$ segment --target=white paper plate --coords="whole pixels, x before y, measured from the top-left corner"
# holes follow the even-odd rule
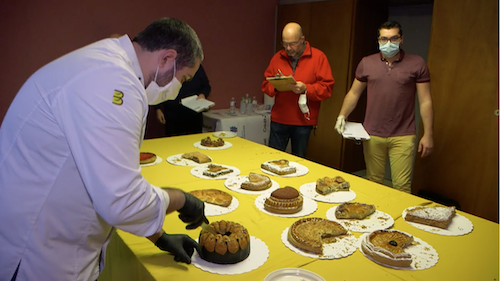
[[[156,165],[162,162],[164,160],[159,156],[157,155],[155,162],[150,163],[146,164],[142,164],[139,166],[143,167],[147,167]]]
[[[202,259],[196,251],[195,252],[192,258],[192,264],[196,267],[201,269],[201,270],[223,275],[230,275],[246,273],[256,269],[263,265],[267,260],[269,256],[269,250],[266,244],[261,240],[253,236],[250,236],[250,253],[248,257],[244,260],[238,263],[234,264],[220,264],[212,263]]]
[[[232,147],[232,144],[229,142],[225,141],[224,145],[219,147],[209,147],[201,145],[201,141],[199,141],[192,144],[197,148],[207,150],[221,150],[226,149]]]
[[[274,213],[267,211],[264,207],[264,203],[266,199],[270,197],[271,192],[270,192],[263,194],[256,198],[255,203],[256,207],[263,212],[270,215],[281,217],[300,217],[304,216],[309,215],[315,212],[318,207],[317,202],[307,197],[303,197],[303,206],[301,210],[299,212],[291,214],[282,214]]]
[[[203,165],[191,160],[183,158],[182,159],[182,155],[185,153],[180,153],[182,154],[178,154],[167,157],[166,161],[171,164],[181,166],[196,166]],[[213,158],[209,157],[211,161],[213,160],[211,159]]]
[[[337,238],[335,243],[323,244],[323,254],[321,255],[311,252],[306,251],[298,248],[293,245],[288,241],[288,237],[289,227],[287,227],[282,233],[281,237],[282,241],[288,248],[294,252],[307,257],[319,259],[337,259],[346,257],[352,254],[357,250],[358,246],[358,240],[353,234],[349,232],[345,235],[340,238]]]
[[[419,238],[413,236],[414,241],[411,245],[405,248],[405,252],[409,253],[412,257],[412,264],[408,267],[398,267],[389,265],[376,261],[368,255],[363,252],[361,245],[361,243],[366,236],[371,233],[363,233],[358,239],[358,247],[360,251],[364,256],[378,264],[391,268],[405,270],[420,270],[427,269],[437,264],[439,256],[436,250],[430,245],[424,241]]]
[[[238,176],[240,174],[240,170],[238,168],[231,166],[213,163],[206,163],[195,167],[190,170],[191,174],[199,178],[215,180],[226,179],[230,177]],[[207,168],[208,164],[209,166],[210,164],[219,165],[223,167],[228,168],[233,170],[233,172],[216,177],[212,177],[203,175],[203,173]]]
[[[457,213],[449,225],[447,229],[443,229],[436,227],[417,223],[405,221],[409,224],[417,228],[431,233],[448,236],[457,236],[464,235],[470,233],[473,229],[473,225],[471,221],[467,218]],[[404,220],[408,208],[403,211],[402,216]]]
[[[347,229],[354,232],[372,232],[376,230],[382,229],[386,229],[390,227],[394,224],[394,219],[388,214],[378,210],[376,210],[373,214],[362,220],[354,219],[336,219],[335,212],[338,206],[336,206],[329,209],[326,214],[326,218],[333,221],[337,222]]]
[[[237,136],[238,135],[234,132],[228,131],[218,131],[213,133],[213,136],[220,138],[232,138]]]
[[[299,189],[301,193],[305,196],[317,201],[329,203],[342,203],[351,201],[355,199],[357,195],[353,190],[332,192],[332,193],[325,195],[319,194],[316,190],[316,182],[307,183],[302,185]]]
[[[264,281],[326,281],[324,278],[314,272],[298,268],[285,268],[279,269],[274,271],[270,273],[265,277]]]
[[[248,176],[237,176],[226,179],[224,183],[224,185],[229,189],[240,193],[247,194],[251,194],[256,195],[268,193],[273,191],[279,188],[279,184],[271,178],[272,186],[267,189],[259,191],[255,191],[243,189],[241,188],[241,184],[244,182],[248,181]]]
[[[296,172],[291,174],[283,175],[279,175],[267,170],[260,168],[262,172],[272,175],[282,177],[295,177],[302,176],[308,173],[309,171],[309,169],[307,167],[296,162],[289,161],[289,166],[295,167],[296,168]],[[267,161],[267,162],[274,161],[276,160],[269,160],[271,161]]]
[[[235,197],[233,196],[231,203],[228,207],[224,207],[212,204],[207,203],[203,204],[205,205],[205,215],[208,216],[216,216],[226,214],[231,212],[237,209],[239,205],[239,200]]]

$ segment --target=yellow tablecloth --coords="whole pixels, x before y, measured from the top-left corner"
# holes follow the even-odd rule
[[[499,224],[459,211],[458,213],[468,218],[474,224],[474,229],[471,233],[461,236],[443,236],[420,230],[410,225],[399,217],[404,209],[428,201],[369,181],[362,178],[327,167],[238,137],[226,139],[233,147],[223,150],[202,150],[195,148],[193,144],[212,133],[205,133],[196,135],[145,140],[141,151],[151,151],[163,158],[163,162],[157,165],[143,168],[142,173],[153,185],[177,187],[186,191],[209,188],[216,188],[228,192],[239,200],[239,207],[234,211],[224,215],[208,217],[210,221],[226,220],[239,222],[249,230],[250,235],[261,239],[269,247],[269,257],[263,265],[251,272],[234,275],[220,275],[207,272],[191,265],[174,262],[172,256],[156,248],[149,240],[118,230],[113,236],[107,251],[106,266],[98,280],[263,280],[268,273],[281,268],[301,268],[315,272],[327,280],[499,280]],[[214,163],[236,166],[244,176],[251,172],[260,172],[260,164],[266,161],[283,158],[305,165],[309,168],[309,173],[300,177],[270,177],[283,186],[289,185],[298,189],[303,183],[315,182],[318,177],[339,175],[348,181],[358,197],[353,201],[374,204],[380,210],[396,218],[393,228],[409,233],[430,244],[439,253],[439,260],[436,265],[428,269],[412,271],[393,269],[376,264],[367,258],[358,250],[353,254],[345,258],[329,260],[314,259],[294,253],[281,242],[281,233],[299,218],[285,218],[268,215],[257,209],[254,202],[257,195],[247,195],[227,189],[224,185],[224,180],[207,180],[198,178],[190,174],[191,167],[175,166],[165,161],[168,156],[191,151],[199,151],[212,157]],[[185,224],[180,221],[175,213],[166,217],[164,227],[167,233],[184,233],[196,240],[200,230],[185,230]],[[326,218],[326,211],[337,204],[318,202],[318,209],[308,217],[319,217]],[[358,238],[362,233],[353,232]]]

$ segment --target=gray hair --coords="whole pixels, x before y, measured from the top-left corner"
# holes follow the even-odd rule
[[[202,61],[204,57],[201,43],[195,31],[186,23],[178,19],[166,17],[155,21],[134,37],[133,42],[137,42],[141,47],[151,52],[164,49],[173,49],[177,51],[177,55],[176,62],[178,67],[193,67],[198,59]]]

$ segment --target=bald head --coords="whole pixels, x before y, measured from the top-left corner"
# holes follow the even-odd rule
[[[283,27],[282,37],[282,41],[287,42],[291,42],[298,41],[302,36],[303,35],[301,26],[297,23],[293,22],[289,22],[291,23],[286,24],[284,28]]]
[[[289,57],[296,59],[300,57],[304,50],[306,45],[304,37],[301,26],[298,23],[292,22],[288,23],[283,29],[282,36],[282,44],[285,50]]]

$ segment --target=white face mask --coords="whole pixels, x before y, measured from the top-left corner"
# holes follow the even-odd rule
[[[156,81],[159,69],[159,65],[157,68],[154,81],[150,82],[150,83],[146,89],[146,94],[148,98],[149,105],[156,105],[163,102],[167,100],[175,100],[178,95],[182,85],[175,75],[176,73],[176,64],[174,61],[174,72],[172,80],[166,85],[162,87],[159,86]]]
[[[307,105],[307,98],[306,94],[301,94],[298,101],[299,107],[301,111],[304,115],[304,117],[308,120],[310,120],[310,114],[309,109]]]
[[[400,42],[391,42],[389,41],[384,44],[383,43],[379,43],[379,49],[386,58],[390,58],[395,56],[399,51],[399,48]]]

